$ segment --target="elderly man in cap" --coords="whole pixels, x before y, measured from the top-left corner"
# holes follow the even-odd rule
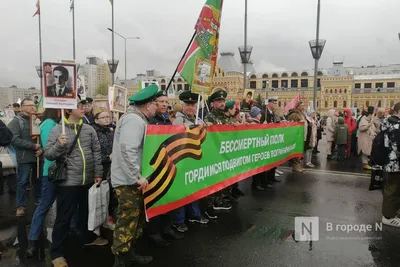
[[[151,241],[156,245],[160,247],[168,247],[169,243],[164,237],[177,240],[184,238],[184,234],[175,232],[172,228],[174,216],[174,211],[161,215],[151,218],[147,224],[146,231]],[[167,114],[168,106],[168,98],[166,90],[161,90],[156,93],[156,98],[157,108],[154,117],[150,118],[150,123],[156,125],[173,125],[169,119]]]
[[[263,123],[277,123],[277,117],[275,113],[275,111],[277,107],[277,98],[269,98],[265,113],[265,122]],[[272,171],[267,172],[267,181],[269,185],[272,182],[279,182],[282,181],[276,177],[278,177],[284,173],[274,168],[270,170]]]
[[[156,113],[154,117],[150,119],[151,124],[160,125],[172,125],[172,124],[168,117],[168,111],[169,105],[167,91],[165,90],[161,90],[157,92],[156,97],[157,108]]]
[[[182,107],[182,111],[176,113],[176,118],[173,123],[173,125],[181,125],[190,126],[195,125],[196,121],[196,116],[198,97],[201,102],[201,96],[195,93],[188,91],[183,91],[179,96],[181,103]],[[186,226],[185,222],[186,214],[189,222],[194,223],[202,224],[206,224],[210,221],[203,217],[201,213],[199,205],[199,201],[195,201],[185,206],[180,208],[179,207],[176,211],[174,226],[178,232],[184,233],[184,232],[188,231],[188,227]],[[197,123],[198,124],[205,124],[199,117]]]
[[[143,196],[142,192],[148,185],[148,180],[140,176],[143,148],[143,144],[147,125],[150,124],[150,119],[155,115],[157,108],[156,96],[158,89],[157,85],[150,85],[129,98],[130,105],[126,112],[120,119],[117,124],[115,131],[113,150],[113,160],[111,166],[111,182],[118,200],[117,219],[114,234],[112,249],[115,259],[114,267],[130,267],[133,263],[142,264],[146,264],[153,260],[151,256],[139,256],[134,249],[134,245],[142,232],[145,220]]]
[[[209,124],[229,124],[230,120],[225,113],[225,100],[227,96],[227,92],[223,90],[218,90],[212,94],[209,98],[209,102],[211,103],[211,112],[206,115],[205,121]],[[233,207],[223,199],[223,194],[222,190],[213,194],[207,196],[208,206],[205,213],[211,219],[216,219],[217,217],[214,211],[223,210],[229,210]]]

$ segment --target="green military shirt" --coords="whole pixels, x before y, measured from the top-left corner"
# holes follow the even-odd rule
[[[225,115],[224,111],[214,109],[209,113],[208,113],[205,119],[205,122],[209,122],[215,124],[233,124],[234,122],[233,118],[230,118]]]

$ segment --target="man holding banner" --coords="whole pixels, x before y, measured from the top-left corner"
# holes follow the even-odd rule
[[[224,113],[225,107],[225,100],[227,96],[227,92],[223,90],[218,90],[212,94],[209,98],[209,102],[211,103],[211,112],[206,116],[205,121],[210,124],[228,124],[230,120]],[[208,206],[206,211],[206,215],[211,219],[216,219],[217,215],[214,212],[214,210],[229,210],[232,208],[231,204],[223,201],[223,195],[222,191],[212,194],[207,197],[208,202]]]
[[[150,85],[129,98],[130,106],[124,116],[118,121],[115,133],[113,149],[113,159],[111,167],[111,179],[112,185],[115,190],[118,201],[117,218],[113,239],[112,251],[115,256],[114,267],[130,267],[133,263],[146,264],[152,261],[152,257],[138,255],[133,248],[138,238],[141,236],[145,220],[144,205],[142,192],[148,185],[148,180],[142,177],[140,173],[141,169],[144,138],[146,131],[146,126],[150,124],[150,120],[155,114],[157,107],[156,100],[156,96],[158,89],[157,85]]]

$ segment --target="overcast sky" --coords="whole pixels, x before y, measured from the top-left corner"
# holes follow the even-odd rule
[[[320,37],[328,40],[320,63],[320,67],[330,67],[333,59],[344,59],[346,66],[376,65],[400,63],[400,42],[396,34],[400,31],[400,0],[322,0]],[[128,79],[147,69],[155,69],[166,75],[172,74],[192,35],[194,25],[205,0],[147,0],[143,1],[115,0],[115,31],[126,36],[139,36],[141,40],[128,40]],[[248,0],[248,44],[254,46],[252,57],[257,71],[292,70],[313,68],[313,62],[307,41],[315,38],[317,0],[284,0],[278,1],[256,0]],[[34,66],[39,64],[38,25],[38,17],[31,18],[36,10],[36,0],[12,1],[3,0],[2,4],[0,49],[1,53],[0,78],[0,87],[15,84],[20,87],[40,86]],[[106,60],[111,58],[111,34],[107,29],[111,24],[111,6],[108,0],[75,0],[77,62],[84,64],[88,55],[96,56]],[[72,17],[69,11],[69,0],[41,0],[43,61],[57,61],[63,59],[72,59]],[[243,44],[244,0],[225,0],[222,17],[220,40],[220,51],[234,51],[238,59],[237,47]],[[115,35],[115,58],[121,60],[117,73],[120,78],[124,78],[124,41]]]

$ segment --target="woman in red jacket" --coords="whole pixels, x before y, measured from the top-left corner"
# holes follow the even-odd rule
[[[353,131],[356,130],[357,124],[356,126],[356,122],[354,118],[352,118],[352,114],[351,109],[345,109],[344,112],[344,121],[348,128],[348,132],[349,136],[347,140],[346,157],[348,158],[350,157],[351,149],[351,139]]]

